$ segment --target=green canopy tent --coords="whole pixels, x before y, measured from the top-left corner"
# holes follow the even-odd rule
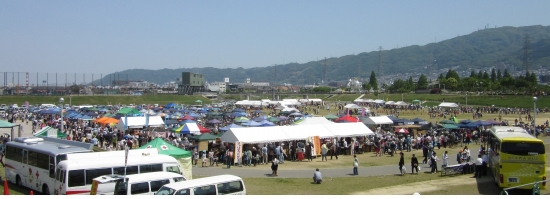
[[[127,115],[140,114],[140,113],[137,109],[133,108],[123,108],[117,112],[120,114]]]
[[[156,148],[159,154],[167,155],[176,158],[183,170],[182,172],[187,180],[192,180],[192,154],[191,152],[177,147],[165,141],[159,137],[146,144],[142,145],[139,149],[151,149]]]
[[[443,124],[440,126],[442,126],[446,129],[458,129],[461,128],[457,126],[452,124]]]
[[[0,120],[0,128],[11,128],[11,131],[10,140],[13,140],[14,136],[14,132],[13,128],[16,127],[18,127],[18,136],[21,137],[21,125],[14,124],[3,120]]]
[[[325,115],[324,117],[329,120],[334,120],[340,118],[338,116],[331,114],[327,114],[329,115]]]
[[[62,139],[66,139],[67,135],[61,132],[54,128],[47,126],[46,126],[34,134],[34,136],[45,137],[50,137]]]
[[[411,102],[415,103],[419,103],[421,101],[416,99]]]
[[[197,141],[206,141],[215,140],[220,137],[218,137],[218,136],[207,133],[199,135],[189,137],[189,139]]]

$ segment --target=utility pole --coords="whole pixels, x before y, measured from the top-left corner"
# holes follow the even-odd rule
[[[383,81],[383,77],[382,79],[383,74],[381,73],[383,73],[382,70],[383,72],[382,65],[382,52],[383,48],[381,45],[379,48],[379,58],[378,73],[377,77],[382,81]],[[380,86],[382,86],[381,84]],[[383,85],[383,82],[382,83]]]
[[[327,65],[326,58],[325,56],[324,65],[324,79],[323,77],[324,81],[323,83],[326,85],[328,84],[327,75]]]

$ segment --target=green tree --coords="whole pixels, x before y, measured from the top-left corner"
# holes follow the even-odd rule
[[[477,75],[474,70],[472,70],[470,76],[472,78],[477,78]]]
[[[448,79],[452,77],[453,78],[458,81],[460,80],[460,76],[459,75],[456,71],[449,69],[445,77],[445,79]]]
[[[504,71],[503,79],[504,78],[511,78],[511,76],[507,70],[506,68]]]
[[[371,74],[369,80],[369,85],[370,85],[372,89],[377,90],[378,90],[378,85],[375,73],[374,71],[371,71]]]
[[[502,74],[500,69],[498,69],[497,74],[497,79],[499,82],[502,78]]]
[[[446,84],[445,84],[447,89],[453,90],[457,88],[458,84],[457,78],[456,80],[454,77],[451,77],[447,79]]]
[[[444,75],[441,73],[438,78],[439,81],[446,79]]]
[[[417,89],[426,89],[428,85],[428,81],[426,76],[423,74],[421,74],[418,80],[417,85]]]
[[[483,78],[483,74],[481,70],[477,73],[479,74],[476,76],[480,79]]]
[[[412,76],[410,76],[407,82],[407,90],[409,91],[414,90],[414,82],[412,78]]]
[[[491,76],[490,77],[492,82],[495,82],[497,79],[496,70],[493,68],[491,72]]]
[[[363,84],[362,85],[362,89],[367,91],[367,92],[371,90],[372,86],[371,88],[370,84],[365,83]]]
[[[328,93],[332,90],[331,89],[330,87],[323,86],[319,86],[321,87],[316,87],[311,90],[315,93]]]
[[[490,80],[490,77],[487,71],[484,71],[483,74],[483,79],[486,80]]]

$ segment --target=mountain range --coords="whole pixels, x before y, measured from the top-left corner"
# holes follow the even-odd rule
[[[323,80],[328,82],[333,81],[343,81],[354,77],[363,78],[368,78],[373,70],[379,79],[387,74],[395,74],[397,70],[401,73],[427,71],[454,67],[463,70],[494,66],[499,63],[518,66],[522,65],[525,36],[529,34],[532,67],[541,67],[546,68],[550,67],[550,26],[535,26],[489,28],[475,31],[469,34],[442,41],[421,46],[416,45],[388,50],[365,52],[355,55],[348,55],[340,57],[335,57],[304,63],[290,63],[282,65],[250,68],[189,68],[150,70],[146,69],[134,69],[117,72],[111,75],[128,76],[128,80],[141,80],[160,84],[181,78],[181,72],[203,73],[208,82],[223,81],[225,77],[229,77],[231,82],[244,82],[248,77],[253,82],[269,82],[279,84],[288,83],[296,85],[319,83]],[[382,67],[382,72],[377,71],[380,63]],[[105,81],[109,81],[109,76],[104,76]]]

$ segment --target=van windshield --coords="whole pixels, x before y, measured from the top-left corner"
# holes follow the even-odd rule
[[[181,174],[181,172],[178,166],[166,166],[166,172],[171,172],[179,174]]]
[[[175,191],[174,189],[163,186],[164,187],[162,187],[157,191],[155,195],[173,195]]]
[[[125,182],[124,179],[118,179],[115,185],[114,195],[127,195],[127,190],[128,186],[127,181],[128,180],[127,178]]]

